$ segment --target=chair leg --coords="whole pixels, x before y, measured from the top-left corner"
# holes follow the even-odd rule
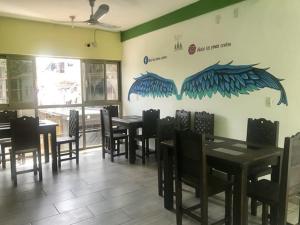
[[[264,203],[263,202],[262,209],[262,225],[268,225],[268,213],[269,215],[268,210],[268,205]]]
[[[125,141],[125,156],[127,160],[128,158],[128,138],[126,138]]]
[[[37,153],[38,155],[38,163],[39,177],[39,181],[42,181],[43,177],[42,179],[42,166],[41,153],[40,148]]]
[[[143,139],[142,142],[142,164],[145,164],[145,139]]]
[[[105,159],[105,155],[106,143],[106,137],[103,137],[102,146],[102,159]]]
[[[183,215],[182,208],[182,185],[181,181],[176,180],[176,224],[178,225],[182,225],[182,213]]]
[[[163,189],[162,178],[163,180],[162,176],[163,178],[162,171],[162,166],[161,153],[159,149],[158,149],[157,153],[158,157],[157,162],[158,160],[158,192],[159,196],[163,196]]]
[[[2,168],[5,169],[6,167],[6,160],[5,156],[6,158],[5,153],[5,148],[2,144],[1,146],[1,150],[2,158],[1,160],[2,164]]]
[[[69,145],[69,156],[71,159],[72,155],[72,142],[70,142]]]
[[[117,140],[117,154],[120,154],[120,140]]]
[[[76,144],[76,164],[79,165],[79,141],[80,140],[76,141],[75,146]]]
[[[231,225],[232,217],[231,211],[232,205],[232,187],[229,187],[231,188],[227,188],[229,189],[225,191],[225,225]]]
[[[257,213],[258,201],[252,198],[251,199],[251,215],[253,216],[257,216]],[[259,180],[257,179],[251,179],[251,182],[256,182]]]
[[[14,153],[12,153],[11,156],[11,169],[12,169],[11,171],[12,177],[14,184],[14,186],[17,186],[17,180],[16,165],[16,158]]]
[[[114,162],[114,156],[115,146],[113,145],[115,145],[114,141],[110,141],[109,144],[110,142],[110,150],[109,151],[111,155],[111,162]]]
[[[61,148],[61,146],[59,143],[57,146],[58,161],[58,167],[61,168],[61,150],[60,152]]]
[[[36,151],[33,151],[33,163],[34,175],[37,175],[37,156]]]
[[[150,155],[149,144],[149,140],[147,137],[146,142],[146,156],[148,159]]]

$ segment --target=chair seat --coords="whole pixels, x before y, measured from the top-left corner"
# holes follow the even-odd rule
[[[141,141],[145,139],[154,138],[156,138],[156,136],[148,137],[146,137],[141,134],[137,135],[136,134],[135,138],[137,141]]]
[[[66,143],[75,142],[75,137],[64,136],[62,137],[58,137],[57,139],[57,143],[60,144]]]
[[[232,186],[232,182],[226,180],[212,175],[208,175],[207,181],[208,187],[208,196],[212,196],[225,191],[227,189],[231,187]],[[186,183],[186,184],[196,188],[201,185],[199,185],[199,181],[185,176],[183,179],[183,182]]]
[[[29,153],[34,152],[39,150],[36,148],[28,148],[30,149],[26,149],[15,151],[16,155],[17,154]]]
[[[265,179],[254,182],[253,182],[248,185],[248,196],[253,198],[255,199],[259,199],[259,200],[271,205],[276,204],[278,203],[279,199],[279,184],[277,183],[275,183]]]
[[[123,127],[113,127],[113,133],[127,133],[127,129]]]
[[[272,173],[272,168],[267,166],[261,167],[257,166],[259,167],[255,167],[251,168],[250,169],[248,173],[248,177],[251,181],[251,179],[255,179],[260,177],[268,175]]]
[[[3,143],[4,145],[7,144],[11,144],[11,138],[2,138],[1,140],[0,138],[0,142],[1,146]]]

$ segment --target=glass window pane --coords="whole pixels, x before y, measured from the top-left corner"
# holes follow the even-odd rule
[[[37,75],[38,97],[38,105],[62,105],[77,104],[81,104],[82,100],[81,95],[81,79],[80,64],[80,60],[73,59],[55,58],[41,57],[37,57],[36,60]]]
[[[99,146],[101,143],[101,135],[100,116],[100,109],[102,109],[102,107],[85,107],[85,123],[86,129],[85,127],[86,143],[86,147],[88,147]]]
[[[33,61],[29,59],[8,59],[8,65],[7,63],[8,69],[8,77],[10,84],[10,103],[16,104],[23,103],[32,104],[34,101],[34,97],[33,74]]]
[[[105,95],[104,88],[105,90],[104,73],[104,64],[100,63],[93,63],[87,62],[89,63],[85,63],[85,70],[86,92],[86,97],[87,101],[104,100],[105,100]]]
[[[118,100],[118,64],[106,64],[106,75],[107,93],[107,100]]]
[[[7,89],[7,60],[5,59],[0,59],[0,104],[8,104]]]

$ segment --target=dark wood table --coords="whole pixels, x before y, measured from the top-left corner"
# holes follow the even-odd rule
[[[134,139],[136,135],[136,129],[142,127],[142,117],[140,116],[124,116],[122,117],[112,117],[113,126],[114,125],[121,126],[127,129],[128,129],[129,141],[129,162],[130,164],[134,164],[136,160],[136,142]]]
[[[39,127],[39,131],[41,135],[43,135],[44,144],[45,162],[49,162],[49,151],[48,134],[52,135],[51,136],[51,143],[52,163],[52,168],[53,172],[57,172],[57,160],[56,141],[56,127],[58,124],[54,122],[47,120],[40,120]],[[11,131],[10,124],[8,123],[0,123],[0,138],[10,138],[11,136]]]
[[[255,148],[251,148],[247,147],[247,142],[221,137],[214,136],[213,141],[207,141],[206,147],[207,151],[207,161],[209,166],[221,171],[234,175],[234,193],[233,225],[244,225],[248,224],[248,202],[247,193],[248,173],[248,169],[255,166],[272,165],[272,174],[271,179],[275,182],[279,182],[280,159],[283,151],[281,148],[268,147],[264,146],[255,146]],[[163,151],[164,163],[164,204],[165,208],[170,210],[173,209],[173,194],[174,190],[173,183],[173,166],[174,146],[174,142],[173,140],[161,142],[160,150]],[[275,218],[276,210],[277,209],[271,208],[271,218]],[[271,220],[271,225],[277,222]]]

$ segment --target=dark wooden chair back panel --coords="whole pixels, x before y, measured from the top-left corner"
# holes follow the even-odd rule
[[[9,123],[11,119],[12,120],[17,118],[17,111],[8,111],[4,110],[6,111],[1,111],[0,114],[0,123]]]
[[[285,156],[283,159],[283,163],[288,160],[288,174],[283,174],[286,173],[284,166],[282,166],[283,176],[286,176],[288,179],[287,188],[290,195],[298,194],[300,189],[299,190],[300,184],[300,133],[295,134],[297,135],[292,136],[289,140],[289,147],[290,151],[289,152],[289,156]],[[285,158],[289,157],[289,159]]]
[[[110,111],[111,118],[112,117],[119,117],[119,113],[118,106],[114,105],[107,105],[109,106],[104,106],[103,108],[109,111]]]
[[[70,110],[69,119],[69,136],[72,137],[79,137],[79,112],[75,110]]]
[[[213,137],[214,133],[214,114],[210,114],[204,111],[202,112],[195,112],[194,123],[194,130],[196,133],[200,133],[212,135]]]
[[[272,122],[263,118],[257,119],[253,119],[249,118],[248,120],[247,129],[247,142],[255,144],[273,146],[278,146],[279,121]]]
[[[206,158],[204,148],[205,139],[204,141],[204,135],[195,133],[191,131],[176,131],[176,138],[175,142],[176,150],[176,164],[178,176],[184,178],[191,179],[200,183],[205,180],[206,176],[206,162]]]
[[[190,130],[191,126],[191,112],[183,110],[176,110],[176,128],[179,130]]]
[[[160,110],[148,109],[150,110],[147,110],[143,111],[142,117],[143,123],[143,136],[146,138],[156,137],[157,127],[157,121],[160,117]]]
[[[40,119],[31,117],[24,116],[13,120],[11,120],[12,145],[12,149],[15,151],[33,148],[39,148],[40,144],[39,129],[39,120]]]
[[[159,142],[163,141],[164,140],[170,140],[174,139],[175,133],[174,135],[176,122],[174,117],[166,117],[162,119],[160,119],[158,120],[157,129],[157,135]]]
[[[108,110],[102,109],[104,110],[101,110],[103,122],[104,136],[107,137],[111,138],[111,140],[113,136],[112,123],[112,118],[109,110]]]

